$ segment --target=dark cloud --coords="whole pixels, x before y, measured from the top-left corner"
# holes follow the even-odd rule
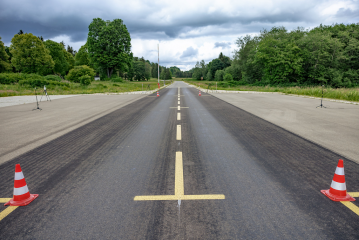
[[[180,58],[183,59],[181,58],[185,58],[197,56],[198,53],[198,49],[194,49],[193,47],[188,47],[182,54]]]
[[[231,47],[231,43],[229,42],[215,42],[214,46],[215,44],[214,48],[223,48],[221,49],[229,48]]]

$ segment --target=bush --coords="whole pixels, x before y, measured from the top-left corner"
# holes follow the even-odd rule
[[[116,78],[111,78],[111,81],[114,82],[123,82],[123,79],[120,77],[114,77]]]
[[[79,77],[80,83],[82,85],[87,86],[91,84],[91,76],[87,75],[86,75]]]
[[[56,75],[48,75],[44,77],[46,80],[55,81],[61,82],[62,80],[62,78],[60,76]]]
[[[46,80],[42,78],[43,79],[39,78],[36,79],[35,78],[31,79],[23,80],[19,81],[19,85],[30,85],[32,87],[38,87],[42,88],[44,85],[49,86],[47,85],[57,86],[61,86],[70,87],[68,83],[64,83],[55,81]]]
[[[228,73],[224,75],[223,80],[228,82],[233,81],[233,78],[231,74],[229,73]]]
[[[0,84],[10,84],[17,83],[19,81],[24,79],[24,74],[16,73],[0,73]]]
[[[90,77],[90,81],[94,80],[95,72],[93,69],[85,65],[81,65],[83,66],[76,66],[72,69],[69,72],[66,76],[65,79],[78,83],[80,83],[80,77],[87,75]]]
[[[113,84],[114,87],[119,87],[121,86],[117,84]]]

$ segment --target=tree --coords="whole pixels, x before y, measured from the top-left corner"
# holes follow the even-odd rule
[[[145,63],[142,61],[134,61],[133,63],[134,79],[138,81],[144,81],[146,79],[145,76]]]
[[[20,35],[24,34],[22,30],[21,30],[16,34]]]
[[[151,77],[151,64],[146,61],[145,64],[145,79],[148,81]]]
[[[131,64],[132,60],[131,49],[131,40],[130,35],[126,27],[121,19],[116,19],[112,21],[105,21],[99,18],[95,18],[89,26],[89,30],[88,37],[87,41],[89,54],[92,61],[96,66],[101,68],[106,69],[108,78],[110,77],[115,69],[121,72],[126,72],[129,68]]]
[[[224,75],[223,80],[227,82],[232,81],[233,81],[233,78],[231,74],[228,73]]]
[[[66,76],[66,79],[70,81],[77,82],[75,83],[80,83],[80,77],[81,77],[86,75],[91,77],[91,80],[93,80],[95,75],[95,71],[91,68],[85,65],[81,66],[76,66],[72,69],[69,72]]]
[[[6,53],[4,44],[1,40],[1,36],[0,39],[0,72],[7,72],[12,70],[11,65],[9,62],[9,55]]]
[[[223,78],[225,74],[225,71],[223,70],[217,70],[215,74],[215,81],[223,81],[224,79]]]
[[[50,51],[45,47],[43,42],[35,36],[30,33],[20,35],[16,34],[11,41],[10,51],[12,56],[11,64],[15,67],[17,71],[25,73],[37,73],[43,75],[53,70],[55,63],[50,55]]]
[[[50,52],[50,54],[52,58],[55,63],[54,70],[55,73],[60,73],[64,77],[69,69],[69,64],[67,61],[65,56],[66,52],[63,46],[60,42],[60,44],[51,40],[46,40],[44,43],[46,47]]]
[[[78,53],[75,56],[75,65],[77,66],[81,65],[85,65],[90,66],[90,59],[89,57],[87,43],[85,45],[81,46]]]
[[[73,55],[69,52],[63,49],[62,51],[63,51],[65,58],[68,64],[68,68],[66,72],[67,72],[75,66],[75,59]]]
[[[44,40],[42,36],[38,36],[38,37],[41,41],[45,41]]]
[[[211,72],[212,78],[214,78],[212,77],[216,74],[214,73],[218,70],[221,70],[225,68],[225,64],[220,60],[219,59],[215,59],[211,61],[211,66],[209,70]]]

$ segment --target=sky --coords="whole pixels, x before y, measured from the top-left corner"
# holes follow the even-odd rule
[[[183,0],[179,1],[137,0],[126,1],[120,0],[45,0],[0,0],[0,35],[5,45],[10,46],[11,39],[19,30],[59,42],[63,41],[77,50],[86,42],[89,25],[94,18],[101,18],[105,20],[122,19],[128,29],[131,36],[132,51],[134,56],[143,57],[153,62],[157,62],[157,44],[159,44],[160,64],[167,67],[177,66],[183,70],[190,70],[197,61],[203,60],[207,63],[218,56],[220,52],[227,56],[233,57],[237,39],[246,35],[255,35],[264,29],[270,30],[274,26],[283,26],[290,30],[300,27],[310,29],[320,24],[329,25],[336,23],[350,24],[359,22],[359,0],[298,0],[294,1],[274,0],[270,1],[258,0],[245,1],[219,0]]]

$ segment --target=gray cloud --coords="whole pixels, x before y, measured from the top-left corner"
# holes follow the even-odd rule
[[[85,6],[80,2],[64,0],[54,0],[50,1],[34,0],[30,3],[26,0],[3,0],[0,12],[0,30],[3,41],[8,42],[21,29],[25,32],[30,32],[38,36],[42,35],[45,39],[67,34],[73,42],[86,40],[89,25],[94,17],[98,17],[111,20],[115,18],[121,18],[127,26],[132,37],[136,38],[164,40],[174,38],[189,38],[201,36],[217,36],[221,34],[241,34],[249,32],[256,32],[266,25],[292,25],[296,27],[300,23],[321,23],[323,19],[319,19],[315,6],[324,1],[313,2],[304,0],[306,4],[299,4],[295,6],[291,3],[271,9],[258,7],[254,12],[243,9],[233,10],[232,15],[225,11],[217,10],[210,12],[205,8],[200,11],[193,11],[189,10],[183,13],[166,13],[166,8],[171,6],[164,6],[143,0],[135,6],[130,3],[121,3],[122,8],[116,8],[112,2],[103,1],[99,6],[98,1],[88,0]],[[339,11],[337,15],[343,15]]]
[[[229,42],[215,42],[215,44],[214,48],[223,48],[221,49],[229,48],[231,47],[231,43]]]
[[[180,57],[181,59],[190,57],[194,57],[197,56],[198,52],[198,49],[195,49],[191,46],[189,47],[184,51]]]

